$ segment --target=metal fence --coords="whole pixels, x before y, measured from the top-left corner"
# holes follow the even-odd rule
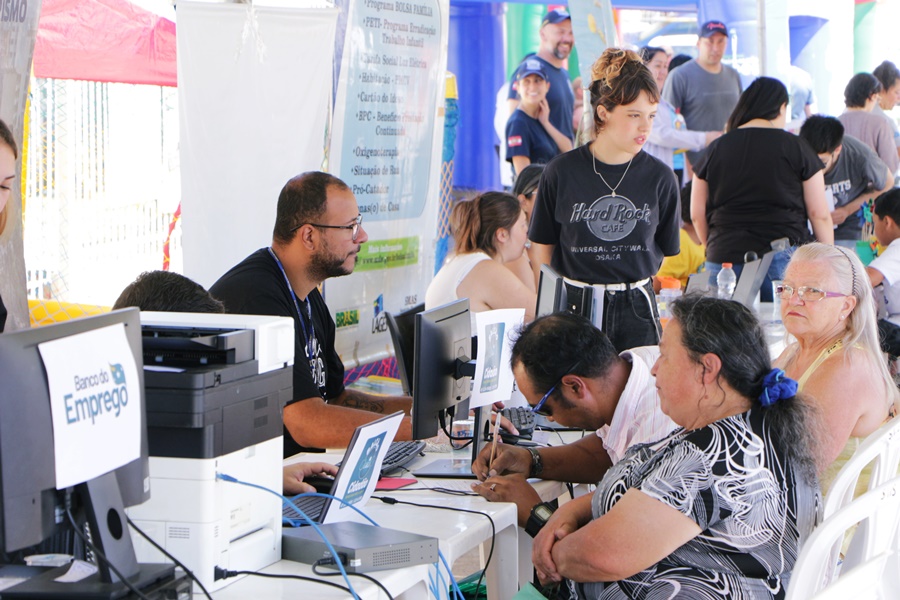
[[[120,291],[142,271],[164,268],[164,246],[179,203],[177,90],[170,88],[64,80],[34,79],[30,95],[26,150],[26,190],[24,204],[24,238],[28,299],[111,305]],[[173,270],[181,265],[180,227],[176,227],[168,246]]]

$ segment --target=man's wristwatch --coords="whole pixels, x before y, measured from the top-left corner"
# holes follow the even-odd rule
[[[532,509],[529,518],[525,526],[526,533],[534,538],[540,530],[541,530],[552,515],[555,510],[551,504],[545,502],[535,505]]]
[[[529,475],[530,478],[540,477],[544,467],[542,459],[537,449],[532,447],[527,447],[527,450],[530,452],[532,460]]]

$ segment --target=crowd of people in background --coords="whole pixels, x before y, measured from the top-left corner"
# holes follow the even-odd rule
[[[503,156],[513,177],[508,191],[491,191],[457,202],[450,217],[455,248],[424,294],[426,309],[467,297],[473,312],[524,307],[526,320],[513,345],[511,367],[520,393],[538,416],[597,433],[555,448],[487,447],[473,464],[474,491],[491,501],[515,502],[520,526],[534,538],[532,558],[539,582],[559,598],[626,598],[686,594],[693,598],[781,598],[802,544],[815,526],[819,496],[862,439],[896,414],[900,399],[891,368],[900,350],[900,191],[893,188],[900,159],[900,134],[889,112],[900,100],[900,71],[889,61],[850,79],[845,92],[846,110],[837,117],[815,114],[811,82],[799,75],[789,88],[777,79],[759,76],[744,89],[737,71],[723,63],[729,32],[721,20],[700,26],[697,58],[677,61],[663,48],[606,49],[594,64],[587,85],[570,84],[566,63],[574,44],[569,13],[555,8],[541,22],[539,52],[525,58],[510,80]],[[343,367],[334,346],[335,324],[317,286],[327,279],[351,273],[366,235],[354,195],[342,181],[326,173],[304,173],[288,181],[279,198],[271,246],[260,249],[222,276],[207,292],[189,280],[175,281],[170,274],[144,274],[123,292],[115,306],[282,315],[295,320],[294,398],[284,409],[285,457],[308,448],[345,445],[355,427],[392,410],[410,411],[409,397],[377,398],[343,386]],[[761,325],[751,310],[730,300],[691,294],[669,303],[666,330],[661,327],[656,299],[659,276],[673,277],[685,284],[694,272],[709,270],[713,288],[723,263],[736,270],[767,252],[775,252],[760,299],[778,298],[788,344],[773,361]],[[567,313],[536,316],[536,292],[542,265],[548,265],[572,285],[592,290],[591,318]],[[559,507],[541,500],[527,477],[597,484],[596,491]],[[308,491],[304,478],[335,471],[326,463],[300,463],[284,469],[284,491]],[[0,212],[17,147],[0,134]],[[867,268],[856,253],[870,230],[884,249]],[[408,415],[401,425],[398,440],[411,437]],[[579,145],[577,131],[588,121],[587,142]]]
[[[591,327],[581,316],[543,316],[524,328],[514,349],[513,366],[519,388],[532,408],[557,420],[597,430],[597,442],[530,453],[513,448],[501,452],[490,470],[485,455],[473,467],[481,482],[473,488],[488,499],[516,502],[521,525],[535,538],[533,561],[542,583],[560,586],[559,597],[614,598],[689,590],[695,598],[729,598],[737,588],[750,598],[780,596],[800,546],[814,525],[816,498],[864,438],[896,415],[900,399],[893,371],[900,344],[900,193],[893,188],[900,163],[900,130],[890,111],[900,102],[900,71],[890,60],[847,81],[841,115],[817,115],[813,81],[807,72],[792,66],[790,87],[771,77],[756,77],[745,89],[738,71],[723,62],[728,42],[727,24],[713,19],[699,27],[696,58],[674,57],[665,48],[607,49],[594,64],[583,110],[592,112],[587,144],[579,144],[577,117],[574,150],[545,143],[554,156],[534,152],[524,164],[525,141],[508,128],[505,159],[513,165],[513,187],[536,195],[516,193],[528,215],[528,255],[535,274],[546,263],[571,283],[594,288],[593,325],[602,330],[601,340],[584,339],[574,331]],[[676,277],[684,286],[691,274],[708,270],[712,289],[725,262],[739,275],[744,264],[770,252],[774,255],[759,297],[764,302],[778,298],[787,341],[784,351],[772,362],[755,316],[737,303],[689,295],[674,302],[665,333],[660,327],[653,291],[657,276]],[[597,492],[556,511],[542,507],[524,479],[544,471],[546,477],[574,482],[602,477]],[[710,516],[704,508],[746,501],[720,495],[729,484],[753,487],[762,481],[779,482],[757,514]],[[673,432],[622,430],[622,414],[641,397],[642,423],[655,413],[678,425]],[[652,367],[656,390],[644,397],[628,376],[645,363]],[[532,86],[522,80],[540,79],[527,58],[513,76],[524,104]],[[550,12],[541,28],[541,43],[562,38],[545,28],[565,22],[563,11]],[[734,527],[758,529],[756,545],[728,538]],[[867,268],[856,253],[874,248],[873,236],[882,248]],[[619,447],[611,432],[626,431],[627,446]],[[578,461],[599,467],[588,472],[570,467]],[[727,485],[699,474],[720,473]],[[734,450],[737,439],[757,443]],[[574,344],[570,362],[561,346]],[[571,35],[565,35],[565,54],[572,50]],[[549,103],[550,114],[568,107]]]

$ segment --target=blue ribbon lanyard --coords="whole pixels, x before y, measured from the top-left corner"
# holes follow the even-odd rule
[[[268,251],[280,269],[293,299],[302,328],[301,329],[305,337],[306,345],[306,355],[313,379],[314,384],[318,385],[314,364],[315,350],[313,343],[315,334],[311,311],[311,303],[308,298],[304,301],[306,308],[306,318],[300,309],[298,298],[292,287],[281,262],[270,246]]]

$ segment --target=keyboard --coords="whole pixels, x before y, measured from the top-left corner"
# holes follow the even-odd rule
[[[299,508],[308,517],[314,521],[318,522],[321,517],[322,510],[328,498],[311,496],[309,497],[303,497],[292,499],[292,505],[283,504],[283,518],[295,521],[301,521],[305,526],[306,522],[300,514],[294,507]]]
[[[422,453],[427,443],[422,440],[416,440],[410,441],[392,442],[382,464],[381,475],[384,476],[406,465]]]
[[[426,442],[421,440],[417,441],[406,441],[392,442],[384,459],[381,467],[380,476],[385,476],[409,463],[423,452],[426,446]],[[339,468],[343,461],[336,463]]]
[[[532,435],[535,425],[535,416],[530,407],[512,407],[501,409],[500,414],[508,419],[519,432],[519,438],[530,439]],[[505,437],[503,442],[515,444],[516,439],[511,437],[508,441]],[[504,437],[502,433],[500,437]]]

